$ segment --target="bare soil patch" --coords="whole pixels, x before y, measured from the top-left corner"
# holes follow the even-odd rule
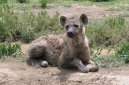
[[[56,12],[60,13],[62,15],[71,15],[76,14],[74,15],[79,14],[80,14],[84,13],[88,15],[89,18],[103,18],[108,17],[114,15],[124,14],[128,14],[129,12],[129,11],[123,11],[125,10],[121,11],[108,11],[108,9],[106,8],[100,7],[95,5],[87,6],[88,7],[84,6],[80,6],[79,4],[74,4],[70,7],[58,7],[47,9],[42,9],[38,7],[35,7],[29,10],[27,10],[37,15],[39,12],[43,11],[47,11],[48,15],[51,16],[52,16],[56,14]],[[25,12],[23,10],[19,10],[15,9],[15,11],[20,13]]]
[[[91,73],[92,72],[86,73],[82,73],[75,69],[58,69],[57,67],[39,68],[28,66],[25,61],[24,61],[17,59],[9,59],[11,60],[4,61],[0,61],[0,85],[128,85],[129,83],[129,67],[125,67],[107,68],[100,68],[100,70],[99,72]]]

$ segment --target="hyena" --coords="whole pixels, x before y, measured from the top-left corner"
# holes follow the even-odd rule
[[[76,16],[70,17],[60,16],[60,22],[61,24],[64,28],[65,32],[63,34],[57,35],[51,35],[43,36],[35,40],[31,43],[28,51],[28,55],[29,57],[27,61],[29,65],[39,65],[45,67],[47,67],[48,64],[60,67],[77,67],[80,71],[85,72],[95,72],[99,70],[98,66],[95,63],[91,58],[89,51],[88,39],[87,38],[85,35],[85,28],[88,23],[88,19],[87,15],[83,14],[82,14],[78,17],[74,17]]]

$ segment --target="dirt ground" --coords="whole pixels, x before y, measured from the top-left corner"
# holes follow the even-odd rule
[[[86,73],[82,73],[75,69],[58,69],[57,67],[39,68],[28,66],[24,60],[15,58],[12,59],[7,60],[3,61],[0,61],[0,85],[129,85],[129,66],[118,67],[112,68],[100,68],[99,72],[91,73],[92,72]],[[48,13],[50,16],[54,14],[57,11],[62,14],[60,15],[69,14],[76,14],[85,13],[89,16],[88,17],[94,18],[103,17],[107,17],[111,15],[121,14],[126,13],[126,11],[122,12],[121,11],[117,12],[106,11],[106,9],[95,6],[86,7],[75,5],[71,6],[73,7],[68,8],[64,8],[60,7],[58,8],[46,9]],[[28,46],[29,45],[23,45],[22,47],[22,51],[25,53]],[[41,11],[41,9],[35,9],[29,10],[35,13],[37,13]]]
[[[47,11],[47,12],[49,16],[54,16],[52,15],[56,14],[56,12],[60,14],[61,15],[69,15],[67,16],[71,15],[76,14],[74,15],[79,14],[85,13],[85,15],[86,13],[89,18],[103,18],[115,15],[124,14],[128,14],[129,12],[129,11],[108,11],[108,8],[101,7],[94,5],[89,6],[85,7],[86,6],[81,6],[78,4],[74,4],[72,5],[70,6],[72,7],[58,7],[47,9],[42,9],[38,7],[33,7],[32,9],[26,10],[31,12],[32,12],[32,13],[37,15],[39,12],[43,11]],[[15,12],[21,13],[25,12],[23,10],[19,10],[15,9]]]
[[[57,67],[39,68],[28,66],[25,61],[23,61],[19,59],[9,59],[11,60],[4,61],[0,61],[0,85],[129,85],[129,67],[126,66],[113,68],[100,68],[100,70],[99,72],[91,73],[92,72],[86,73],[82,73],[80,72],[76,69],[58,69]]]
[[[79,14],[83,13],[88,14],[86,15],[90,18],[103,18],[115,15],[124,14],[128,14],[129,12],[129,11],[107,11],[110,9],[102,7],[101,7],[94,5],[89,6],[85,7],[86,6],[81,6],[78,4],[73,4],[72,6],[68,8],[66,7],[57,7],[49,9],[45,9],[46,12],[47,10],[48,15],[51,16],[55,14],[56,14],[56,12],[60,13],[60,15],[68,15]],[[32,9],[28,11],[32,11],[30,12],[37,14],[42,11],[45,11],[43,9],[35,8]]]

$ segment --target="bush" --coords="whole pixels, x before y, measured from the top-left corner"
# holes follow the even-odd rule
[[[41,0],[39,1],[41,5],[41,8],[46,8],[47,6],[47,0]]]
[[[112,0],[91,0],[89,1],[96,2],[107,2]]]
[[[0,12],[1,10],[0,15],[1,19],[0,20],[0,31],[1,29],[0,33],[0,37],[3,38],[4,38],[4,40],[0,39],[0,41],[10,40],[11,41],[18,41],[16,40],[20,39],[21,36],[21,32],[20,32],[22,25],[20,22],[20,19],[18,14],[17,13],[13,13],[15,12],[6,4],[2,5],[0,5]]]
[[[72,0],[75,1],[86,1],[84,0]]]
[[[129,31],[128,25],[126,25],[126,21],[124,17],[120,16],[114,16],[116,17],[111,17],[104,19],[97,19],[90,21],[88,27],[86,31],[86,33],[89,38],[90,42],[90,46],[94,47],[95,46],[107,47],[111,46],[112,47],[116,46],[120,43],[128,40],[129,35],[126,35],[129,33],[128,29]]]
[[[102,55],[100,52],[104,49],[102,48],[97,48],[96,51],[91,50],[93,49],[90,50],[91,54],[93,57],[93,59],[97,64],[98,65],[101,67],[115,67],[125,65],[124,59],[120,57],[117,57],[115,53],[110,54],[106,55]],[[110,49],[109,48],[109,50],[110,50]]]
[[[8,0],[0,0],[0,4],[3,4],[8,2]]]
[[[36,37],[48,34],[52,33],[56,33],[54,34],[61,32],[62,29],[60,28],[62,28],[60,24],[59,20],[58,16],[59,18],[59,14],[57,13],[53,16],[52,17],[48,16],[47,12],[42,12],[40,13],[39,13],[35,20],[36,20],[34,31],[37,32]]]
[[[112,0],[88,0],[87,1],[98,2],[107,2]],[[86,0],[73,0],[76,1],[86,1]]]
[[[29,0],[16,0],[20,3],[25,3],[29,2]]]
[[[0,5],[0,12],[1,10],[0,15],[0,41],[3,42],[8,40],[9,42],[12,41],[16,41],[21,39],[21,41],[26,42],[26,43],[31,41],[36,37],[42,36],[43,35],[52,33],[56,33],[60,31],[61,31],[61,26],[58,19],[59,15],[58,13],[53,16],[54,17],[49,17],[47,13],[48,12],[41,12],[37,15],[31,14],[33,13],[27,12],[25,11],[24,13],[20,14],[16,13],[7,5]]]
[[[124,63],[123,58],[119,58],[115,56],[117,55],[111,54],[113,55],[94,55],[94,58],[93,59],[97,64],[98,65],[101,67],[116,67],[120,66],[125,65],[125,61]]]
[[[108,55],[102,55],[98,52],[102,49],[98,49],[97,52],[95,52],[91,50],[91,55],[93,56],[94,62],[95,60],[97,64],[102,67],[115,67],[113,66],[117,67],[115,66],[120,66],[124,65],[129,64],[129,42],[123,42],[125,43],[121,43],[116,49],[116,52],[112,54]]]
[[[56,34],[62,32],[63,30],[60,24],[59,19],[59,15],[58,13],[52,17],[48,16],[47,12],[41,12],[37,14],[39,15],[34,15],[33,13],[27,12],[25,11],[24,13],[20,14],[14,12],[9,6],[4,4],[5,5],[0,5],[0,31],[0,41],[6,41],[4,40],[12,41],[16,41],[21,39],[21,41],[25,42],[29,42],[38,37],[44,35],[54,33],[52,34]],[[125,41],[128,41],[129,33],[129,27],[128,23],[123,16],[114,16],[116,17],[111,17],[100,19],[93,19],[90,21],[86,30],[86,34],[89,38],[91,47],[112,47],[116,46]]]
[[[31,29],[27,29],[22,32],[22,37],[21,35],[22,39],[21,37],[22,42],[28,43],[32,41],[33,39],[34,41],[34,31]]]
[[[125,42],[127,43],[120,44],[118,48],[117,49],[116,56],[119,58],[123,58],[125,63],[129,63],[129,42]]]
[[[0,37],[1,40],[0,41],[5,41],[6,38],[10,36],[10,33],[8,28],[7,23],[9,16],[9,15],[11,12],[9,6],[7,4],[3,4],[1,5],[0,6],[0,28],[1,32],[0,30],[0,35],[1,39]]]
[[[5,56],[8,56],[13,55],[13,56],[17,55],[18,52],[20,52],[20,45],[19,44],[15,44],[5,43],[1,43],[0,46],[0,58],[5,58]]]

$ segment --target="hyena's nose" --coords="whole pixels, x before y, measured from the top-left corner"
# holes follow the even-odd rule
[[[74,33],[72,32],[67,32],[68,37],[72,38],[73,36],[74,38]]]

